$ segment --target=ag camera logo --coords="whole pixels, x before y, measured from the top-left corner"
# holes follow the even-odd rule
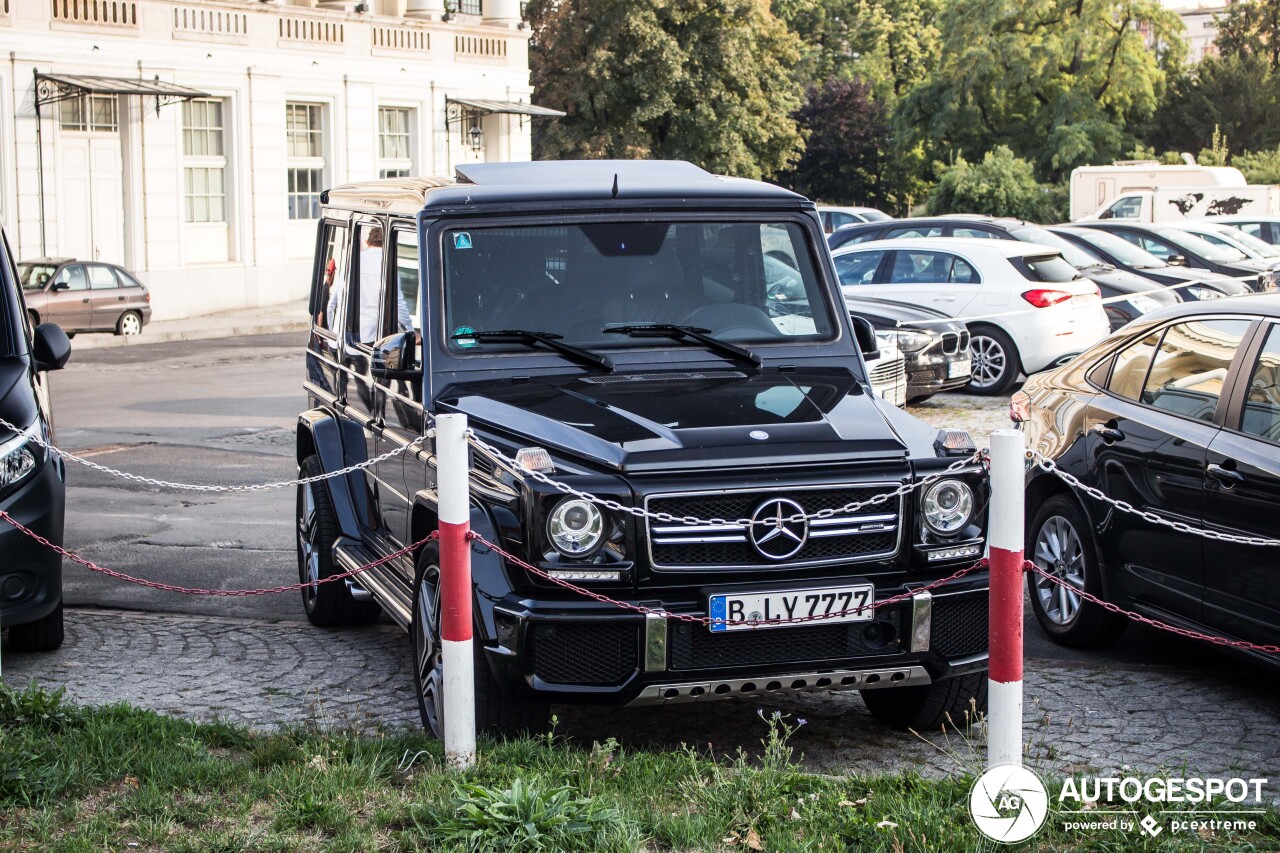
[[[1032,836],[1042,827],[1048,815],[1049,805],[1047,789],[1035,773],[1019,765],[1001,764],[990,768],[977,779],[970,793],[969,806],[971,815],[978,829],[989,838],[1000,843],[1011,844],[1020,842]]]

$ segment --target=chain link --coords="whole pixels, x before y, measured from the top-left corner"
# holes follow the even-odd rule
[[[688,525],[735,525],[743,527],[766,524],[777,525],[780,519],[757,520],[745,518],[732,520],[721,518],[701,519],[695,516],[679,516],[666,512],[651,512],[642,507],[625,505],[615,500],[601,497],[553,479],[541,472],[525,469],[498,449],[478,438],[472,430],[467,430],[468,439],[476,447],[496,460],[520,477],[529,477],[560,492],[637,518]],[[977,449],[973,454],[954,462],[942,471],[927,475],[919,480],[906,482],[892,491],[880,494],[863,501],[853,502],[838,508],[830,508],[807,514],[800,513],[781,519],[781,523],[800,523],[855,512],[863,508],[880,504],[909,493],[983,460],[987,451]]]
[[[1087,485],[1078,478],[1058,467],[1055,461],[1039,451],[1029,448],[1026,452],[1027,459],[1045,471],[1055,475],[1076,489],[1103,503],[1110,505],[1123,512],[1136,515],[1153,524],[1163,526],[1185,533],[1212,540],[1257,546],[1272,547],[1280,546],[1280,540],[1263,537],[1241,536],[1193,527],[1183,522],[1167,519],[1152,511],[1138,509],[1128,502],[1112,498],[1097,488]]]
[[[433,531],[429,536],[374,561],[351,570],[310,581],[270,588],[229,590],[192,588],[172,585],[140,578],[100,566],[67,550],[21,524],[5,511],[0,510],[0,518],[28,537],[89,570],[125,582],[152,589],[190,595],[233,597],[245,597],[289,592],[346,579],[382,565],[411,552],[420,546],[439,538],[439,531]]]
[[[1124,616],[1134,621],[1180,636],[1203,641],[1220,646],[1263,652],[1271,654],[1280,654],[1280,646],[1274,645],[1256,644],[1203,633],[1168,624],[1122,608],[1115,604],[1099,598],[1068,582],[1064,579],[1041,568],[1027,559],[1023,564],[1024,569],[1057,584],[1064,586],[1083,599],[1113,613]]]
[[[375,457],[338,470],[304,478],[258,484],[239,485],[191,484],[154,479],[100,465],[54,446],[35,434],[29,434],[31,441],[65,459],[109,475],[152,486],[178,490],[212,493],[258,492],[308,484],[338,477],[364,469],[404,453],[427,440],[431,434],[425,434],[402,446]],[[0,417],[0,426],[20,434],[26,432]]]
[[[613,599],[599,592],[587,589],[554,577],[545,571],[519,558],[471,530],[466,537],[474,543],[480,543],[510,562],[551,583],[595,601],[633,612],[697,625],[732,624],[729,620],[713,617],[677,613]],[[885,599],[867,604],[855,609],[768,621],[770,625],[796,624],[821,621],[876,610],[911,599],[914,595],[929,591],[959,579],[977,570],[987,567],[988,562],[985,558],[931,583]]]

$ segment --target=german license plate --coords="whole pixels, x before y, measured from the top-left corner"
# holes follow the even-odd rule
[[[947,372],[948,378],[954,378],[960,376],[966,376],[971,374],[971,359],[964,359],[962,360],[955,360],[948,363]]]
[[[764,593],[734,593],[709,596],[710,631],[717,632],[777,627],[871,621],[874,611],[866,606],[874,602],[874,587],[870,584]],[[800,622],[790,621],[802,618],[808,620]]]

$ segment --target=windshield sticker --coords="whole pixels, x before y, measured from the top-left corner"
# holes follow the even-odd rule
[[[468,232],[458,232],[453,235],[454,248],[458,250],[473,249],[472,241]]]
[[[460,326],[454,332],[453,339],[459,347],[468,348],[476,346],[478,342],[476,339],[464,336],[475,333],[475,329],[469,326]]]

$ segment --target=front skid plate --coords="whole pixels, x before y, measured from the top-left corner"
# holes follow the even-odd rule
[[[723,699],[739,696],[761,696],[766,694],[858,690],[931,684],[929,673],[921,666],[900,667],[856,670],[843,670],[708,681],[681,682],[646,686],[637,697],[627,704],[631,706]]]

